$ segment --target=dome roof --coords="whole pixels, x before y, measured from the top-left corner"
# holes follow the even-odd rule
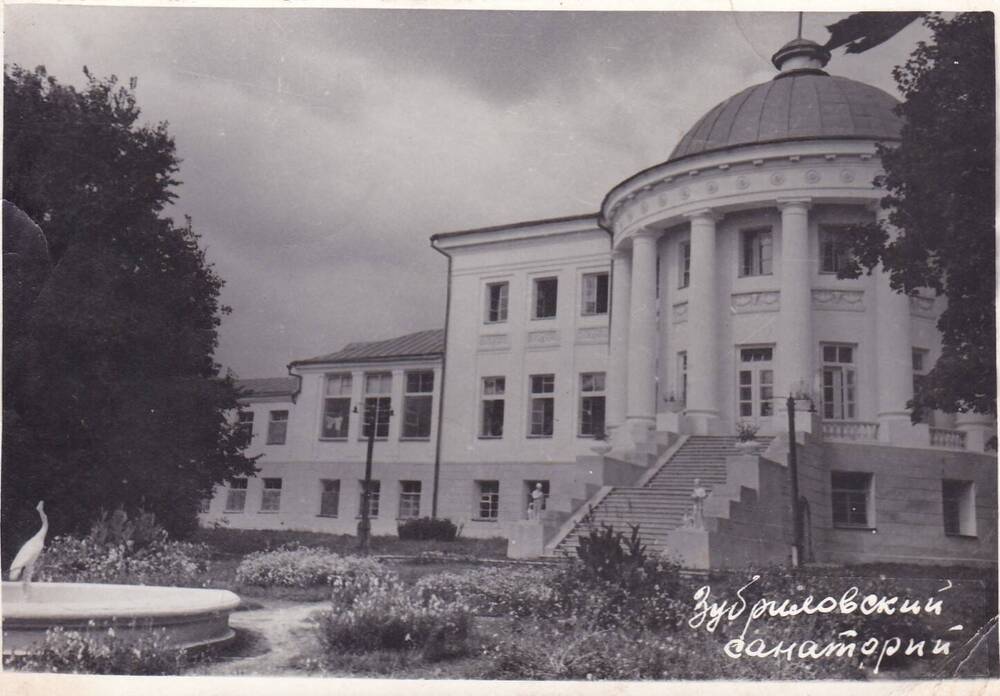
[[[893,111],[898,101],[882,90],[850,79],[828,75],[816,66],[783,71],[771,81],[748,88],[717,105],[698,121],[681,139],[671,154],[670,160],[723,149],[788,140],[831,139],[899,140],[902,121]],[[781,50],[791,54],[791,49],[800,47],[788,44]],[[775,63],[783,57],[780,50]]]

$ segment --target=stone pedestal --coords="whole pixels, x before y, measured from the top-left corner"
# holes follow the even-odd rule
[[[692,527],[679,527],[669,532],[665,557],[678,563],[686,569],[701,570],[710,569],[710,559],[709,532],[704,529],[699,529]]]
[[[996,434],[996,423],[991,416],[977,413],[956,413],[955,428],[966,433],[966,449],[971,452],[984,452],[987,441]]]
[[[928,424],[912,424],[909,419],[893,418],[889,419],[880,419],[878,437],[879,442],[896,446],[918,448],[926,448],[930,446],[930,433]]]
[[[533,559],[542,556],[544,552],[544,545],[545,529],[541,520],[516,521],[511,530],[508,540],[507,557],[514,559]]]

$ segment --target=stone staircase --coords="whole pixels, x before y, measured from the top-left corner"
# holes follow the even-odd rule
[[[692,510],[691,494],[695,477],[711,494],[712,488],[726,483],[726,457],[745,453],[734,446],[738,438],[731,436],[692,436],[640,487],[613,487],[606,495],[555,547],[552,555],[559,557],[567,555],[575,557],[580,535],[587,535],[591,528],[601,528],[602,524],[610,525],[626,534],[630,533],[629,525],[639,525],[639,531],[648,552],[654,554],[664,551],[668,533],[682,524],[684,515]],[[759,438],[764,442],[769,442],[770,438]]]

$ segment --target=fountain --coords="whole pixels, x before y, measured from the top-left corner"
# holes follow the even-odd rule
[[[234,634],[228,623],[229,614],[239,606],[239,596],[227,590],[152,586],[75,583],[30,583],[27,595],[23,583],[2,582],[2,626],[4,655],[30,653],[33,646],[43,642],[47,630],[58,626],[67,630],[106,635],[109,628],[113,628],[116,636],[125,640],[162,629],[167,643],[178,648],[190,648],[228,641]]]

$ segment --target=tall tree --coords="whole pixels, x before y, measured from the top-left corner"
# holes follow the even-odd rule
[[[962,13],[948,19],[933,13],[923,20],[934,36],[932,41],[919,43],[906,63],[892,73],[905,98],[896,111],[905,120],[899,145],[878,147],[885,172],[875,183],[888,191],[881,203],[898,235],[892,238],[886,228],[876,224],[855,228],[852,241],[857,259],[845,275],[852,277],[881,263],[890,274],[892,288],[910,295],[927,288],[947,298],[947,305],[937,322],[943,341],[942,355],[922,382],[909,405],[915,418],[925,409],[963,412],[996,413],[995,238],[995,102],[994,23],[992,12]]]
[[[180,227],[161,213],[173,196],[179,162],[165,122],[153,127],[139,125],[133,83],[122,87],[114,77],[101,81],[88,74],[84,89],[62,85],[40,68],[30,71],[10,65],[4,78],[4,197],[33,219],[47,241],[51,270],[29,222],[5,204],[5,218],[20,220],[26,234],[4,238],[4,271],[17,273],[31,257],[33,273],[19,272],[27,280],[12,290],[18,312],[4,315],[4,433],[0,512],[5,552],[23,532],[20,516],[40,499],[46,500],[54,533],[84,529],[102,506],[151,509],[172,533],[182,535],[194,527],[198,503],[227,478],[254,473],[253,460],[243,455],[247,436],[226,415],[238,407],[236,383],[213,361],[218,325],[228,309],[218,302],[222,282],[206,259],[189,221]]]

